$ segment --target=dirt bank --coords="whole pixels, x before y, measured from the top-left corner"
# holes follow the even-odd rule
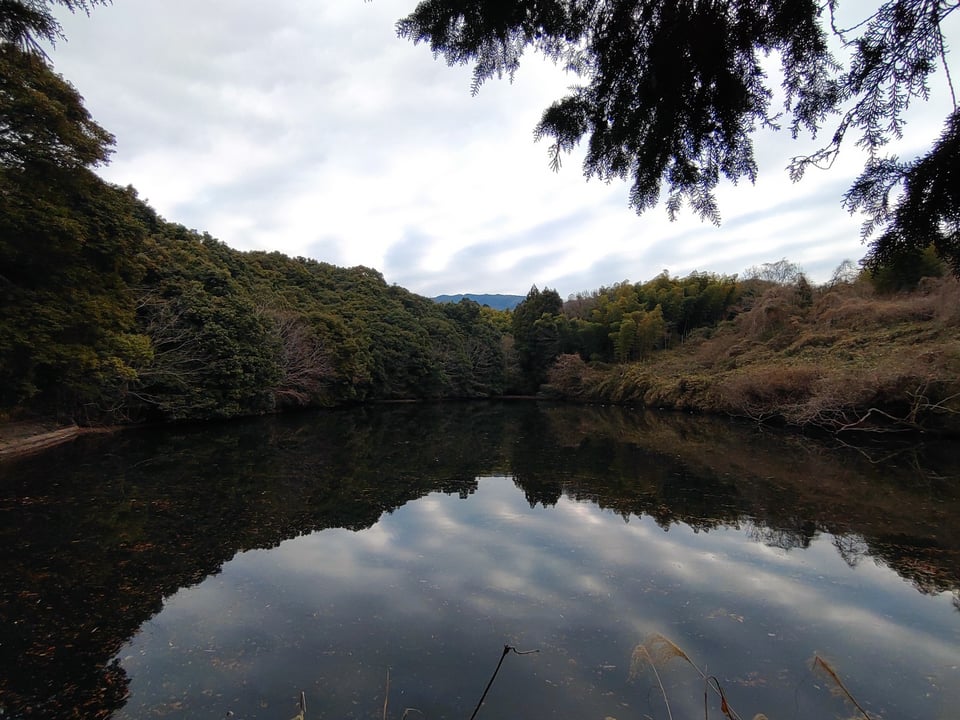
[[[14,422],[0,423],[0,461],[40,451],[70,441],[83,434],[98,432],[109,432],[110,428],[88,428],[75,425],[61,425],[51,421],[49,422]]]

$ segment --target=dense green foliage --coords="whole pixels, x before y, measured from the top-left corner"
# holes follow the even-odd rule
[[[694,273],[684,278],[675,278],[664,272],[651,280],[636,284],[625,281],[587,294],[578,294],[562,304],[556,291],[532,289],[525,300],[514,310],[512,330],[518,363],[528,389],[535,388],[544,382],[547,371],[560,354],[577,354],[584,360],[611,363],[629,362],[644,359],[652,352],[682,343],[691,332],[699,328],[712,327],[733,313],[737,303],[751,287],[733,278],[704,273]]]
[[[277,253],[240,253],[214,239],[160,219],[130,191],[107,186],[91,175],[82,204],[62,207],[74,227],[84,230],[111,209],[112,232],[84,237],[51,235],[15,256],[8,253],[2,262],[11,272],[2,287],[5,312],[0,323],[0,370],[4,409],[18,407],[87,421],[147,418],[176,419],[236,416],[292,407],[327,405],[359,400],[429,397],[475,397],[499,393],[504,370],[499,331],[474,302],[443,306],[386,283],[378,272],[363,267],[345,268]]]
[[[556,290],[546,289],[541,291],[534,285],[524,300],[513,310],[511,330],[514,342],[514,351],[521,376],[518,389],[525,391],[535,391],[545,379],[547,368],[561,352],[562,336],[562,324],[558,323],[562,307],[562,301]]]
[[[544,111],[534,136],[551,139],[551,165],[558,170],[562,154],[573,150],[586,137],[584,172],[588,177],[630,180],[630,204],[639,212],[656,205],[666,189],[666,206],[672,218],[686,201],[697,214],[716,223],[721,219],[714,193],[721,176],[733,182],[757,177],[752,136],[757,129],[787,126],[794,137],[833,126],[827,144],[790,162],[790,176],[797,180],[808,167],[829,167],[849,133],[868,154],[867,169],[844,200],[849,209],[867,212],[866,235],[883,228],[874,250],[880,260],[908,246],[919,252],[930,242],[960,275],[956,183],[958,121],[955,105],[943,136],[925,157],[906,163],[883,155],[884,145],[904,132],[904,113],[913,101],[930,97],[929,78],[941,70],[950,85],[947,45],[941,25],[960,5],[946,0],[883,0],[849,29],[840,27],[836,16],[839,0],[818,3],[813,0],[720,0],[713,2],[642,0],[423,0],[396,26],[400,37],[427,44],[450,64],[473,64],[473,93],[488,78],[514,75],[527,48],[541,52],[577,75],[582,82]],[[846,69],[832,56],[827,42],[831,35],[850,52]],[[780,87],[776,87],[763,61],[772,54],[780,60]],[[783,97],[782,111],[772,106],[776,92]]]
[[[136,224],[136,201],[129,192],[105,185],[88,167],[106,160],[113,137],[91,120],[74,88],[50,70],[42,58],[9,44],[0,44],[0,137],[0,305],[4,310],[0,324],[0,404],[3,408],[43,393],[57,406],[71,398],[77,412],[89,402],[90,395],[118,384],[130,373],[130,363],[140,351],[134,332],[134,308],[127,289],[139,281],[140,271],[136,254],[141,233]]]
[[[0,410],[39,413],[84,422],[225,417],[297,407],[371,399],[485,396],[501,392],[504,370],[498,320],[471,301],[443,306],[386,283],[377,271],[361,267],[349,269],[273,253],[240,253],[209,236],[163,220],[130,189],[108,185],[89,169],[107,158],[113,138],[89,117],[76,90],[56,74],[38,54],[0,43],[0,307]]]
[[[892,158],[871,162],[845,197],[849,206],[866,210],[869,218],[864,226],[863,236],[868,237],[875,227],[884,227],[883,231],[873,244],[865,263],[875,274],[899,266],[907,272],[924,264],[924,254],[931,249],[960,277],[960,111],[952,113],[941,137],[926,155],[912,162],[905,163]],[[906,190],[904,199],[891,209],[891,193],[901,182]]]

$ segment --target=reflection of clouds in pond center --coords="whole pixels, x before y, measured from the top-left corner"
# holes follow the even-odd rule
[[[545,651],[537,657],[511,660],[511,674],[497,681],[515,702],[509,715],[520,717],[523,701],[566,717],[617,716],[621,704],[647,695],[625,683],[631,650],[650,632],[663,632],[728,684],[761,673],[772,688],[752,688],[760,712],[787,706],[783,688],[799,686],[814,650],[838,660],[845,677],[856,686],[876,688],[876,679],[909,667],[939,685],[944,698],[960,701],[956,689],[960,636],[942,635],[943,613],[951,613],[949,598],[927,598],[876,563],[845,564],[827,538],[815,538],[807,549],[784,550],[755,543],[738,527],[699,532],[676,524],[666,533],[650,517],[624,519],[591,503],[561,498],[554,508],[531,507],[509,478],[484,478],[468,501],[436,492],[384,515],[376,525],[364,531],[326,530],[283,542],[277,548],[240,553],[218,574],[169,598],[163,610],[126,649],[135,692],[144,693],[138,671],[176,674],[176,649],[191,647],[189,659],[205,666],[204,691],[214,697],[234,694],[236,703],[260,702],[252,697],[310,689],[323,694],[326,710],[358,704],[373,709],[385,667],[395,667],[395,686],[412,701],[431,705],[430,717],[462,716],[479,691],[503,642]],[[153,666],[137,661],[136,651],[151,655]]]

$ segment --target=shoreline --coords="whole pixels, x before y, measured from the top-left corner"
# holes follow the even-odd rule
[[[877,410],[876,406],[848,407],[826,404],[820,412],[859,413],[859,420],[844,427],[832,427],[821,424],[792,422],[775,396],[765,398],[754,407],[752,416],[734,405],[716,401],[722,396],[710,382],[690,382],[683,368],[672,368],[669,362],[662,362],[659,374],[641,364],[623,365],[608,373],[594,373],[584,363],[576,390],[545,384],[537,395],[504,395],[483,400],[566,403],[602,406],[638,407],[646,410],[691,413],[743,422],[748,421],[798,434],[837,435],[843,431],[864,433],[868,436],[894,431],[901,435],[921,435],[941,438],[960,437],[960,426],[951,416],[957,411],[945,410],[943,418],[901,418]],[[91,427],[74,424],[65,425],[49,419],[45,420],[0,422],[0,463],[46,450],[70,442],[83,435],[112,433],[139,425],[115,425]],[[378,404],[423,403],[424,399],[412,398],[382,401]],[[930,403],[934,410],[940,409],[940,404]],[[894,395],[893,400],[904,400],[902,396]],[[210,419],[191,422],[206,423]]]

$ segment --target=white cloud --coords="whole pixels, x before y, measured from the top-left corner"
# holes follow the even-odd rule
[[[791,155],[813,148],[813,142],[789,143],[785,135],[757,137],[761,171],[757,185],[724,186],[719,193],[724,225],[715,229],[687,213],[671,224],[661,206],[638,217],[627,206],[627,184],[584,182],[577,156],[566,158],[560,174],[548,171],[546,145],[532,142],[532,130],[542,111],[573,79],[533,55],[525,60],[514,83],[489,81],[477,97],[469,97],[469,68],[449,68],[426,48],[396,38],[393,23],[412,9],[414,2],[388,0],[323,3],[289,0],[268,5],[250,0],[195,3],[184,0],[146,0],[96,8],[92,15],[63,17],[68,40],[52,52],[57,69],[78,86],[95,118],[118,137],[114,163],[102,172],[111,181],[135,186],[165,218],[207,232],[239,249],[269,249],[345,265],[365,264],[382,270],[388,280],[422,293],[487,292],[525,293],[532,284],[555,287],[564,295],[623,280],[644,280],[666,268],[678,275],[697,270],[730,273],[787,256],[822,281],[842,259],[862,257],[858,220],[840,208],[841,194],[858,171],[862,159],[847,151],[828,174],[814,172],[794,186],[783,170]],[[940,131],[945,93],[935,87],[938,110],[918,109],[903,147],[912,155]]]

